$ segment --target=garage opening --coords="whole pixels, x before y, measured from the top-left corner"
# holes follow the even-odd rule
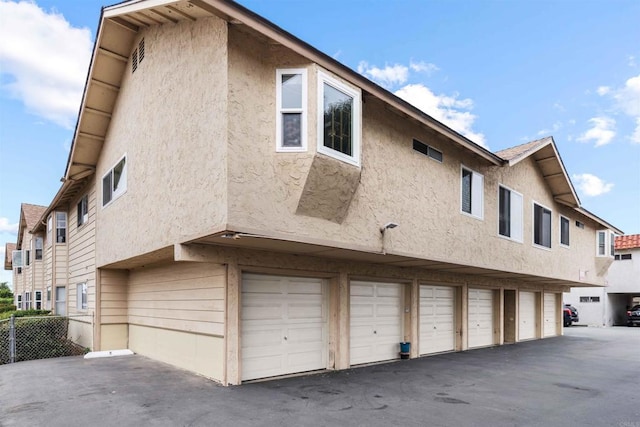
[[[517,319],[516,310],[516,290],[504,290],[504,323],[503,327],[504,331],[504,343],[515,343],[517,339],[516,336],[516,317]]]
[[[558,322],[560,311],[560,306],[558,303],[558,294],[554,293],[545,293],[543,301],[544,324],[543,327],[543,336],[548,337],[557,336],[559,333],[559,326]]]
[[[520,291],[518,304],[519,310],[519,323],[518,321],[519,337],[520,341],[533,339],[537,338],[537,317],[538,308],[536,294],[535,292],[525,291]]]
[[[493,290],[479,289],[474,289],[470,288],[468,291],[468,348],[475,348],[489,346],[495,344],[494,335],[494,294]]]
[[[277,276],[254,274],[243,274],[241,298],[241,377],[242,381],[323,369],[327,369],[328,357],[327,286],[321,278],[314,278]]]
[[[451,351],[455,351],[455,288],[443,286],[421,285],[420,290],[419,315],[419,354],[423,355]]]

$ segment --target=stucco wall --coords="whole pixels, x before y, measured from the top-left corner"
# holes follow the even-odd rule
[[[631,254],[632,260],[615,260],[609,269],[607,278],[608,282],[607,292],[612,293],[624,292],[629,293],[640,294],[640,248],[616,251],[616,254]]]
[[[229,223],[236,228],[288,234],[293,238],[311,238],[367,247],[374,251],[383,249],[379,227],[390,220],[401,225],[386,233],[385,250],[389,252],[414,255],[425,258],[576,281],[580,279],[580,271],[587,272],[585,280],[590,283],[604,283],[595,263],[595,223],[554,202],[536,163],[529,158],[512,167],[492,166],[418,125],[387,110],[381,102],[365,96],[363,104],[362,145],[362,167],[353,198],[342,221],[329,220],[326,215],[312,215],[298,209],[302,193],[316,155],[317,67],[278,46],[272,46],[232,27],[229,33]],[[279,153],[275,151],[276,95],[276,68],[295,68],[308,69],[308,151],[304,153]],[[524,235],[522,244],[498,236],[498,184],[504,184],[524,195]],[[484,175],[484,218],[480,220],[460,213],[460,185],[461,164]],[[552,250],[546,250],[533,246],[533,201],[552,209]],[[444,161],[439,163],[413,150],[412,142],[414,138],[443,151]],[[559,247],[559,212],[571,220],[571,248]],[[347,184],[345,169],[356,167],[331,159],[345,166],[337,166],[326,173],[326,180]],[[576,218],[586,224],[584,229],[575,228]],[[326,205],[332,203],[327,195]]]
[[[152,251],[224,223],[226,218],[226,146],[227,96],[226,23],[213,17],[192,22],[187,20],[174,25],[153,26],[141,31],[134,45],[144,36],[146,53],[135,74],[127,67],[102,153],[96,169],[98,194],[96,252],[98,266]],[[103,209],[101,201],[103,176],[125,153],[127,157],[127,191]]]

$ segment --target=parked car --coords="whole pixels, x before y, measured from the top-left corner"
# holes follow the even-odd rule
[[[629,310],[627,312],[627,325],[629,326],[640,325],[640,304],[634,306]]]
[[[571,312],[571,318],[573,323],[579,322],[579,319],[578,310],[570,304],[565,304],[564,307],[569,309]]]
[[[564,327],[567,327],[572,325],[572,314],[571,310],[567,307],[564,307],[563,310],[564,323]]]

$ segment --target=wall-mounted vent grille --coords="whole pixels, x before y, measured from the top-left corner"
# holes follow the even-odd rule
[[[145,56],[145,42],[144,37],[139,43],[138,51],[139,53],[139,62],[140,64],[143,60]]]
[[[441,163],[442,163],[443,159],[443,153],[440,151],[419,141],[415,139],[413,141],[413,149]]]
[[[132,66],[132,73],[136,71],[138,66],[138,51],[139,50],[135,49],[132,55],[131,68]]]
[[[575,223],[576,227],[583,229],[584,229],[584,223],[580,222],[581,221],[576,221]]]

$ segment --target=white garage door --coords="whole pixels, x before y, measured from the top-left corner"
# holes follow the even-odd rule
[[[395,359],[399,357],[399,344],[403,339],[402,317],[403,311],[403,286],[399,284],[352,281],[350,287],[350,361],[352,365]]]
[[[557,336],[557,308],[556,304],[557,298],[557,294],[551,293],[544,293],[544,337]]]
[[[494,313],[493,294],[493,290],[469,289],[468,294],[468,347],[471,348],[494,345],[493,324]]]
[[[242,281],[241,342],[242,380],[254,379],[327,368],[328,351],[326,303],[323,279],[245,274]]]
[[[447,351],[453,351],[455,348],[455,320],[454,313],[455,289],[451,287],[444,287],[420,285],[420,321],[419,354],[428,354]]]
[[[535,293],[531,292],[519,291],[519,340],[527,340],[536,338],[536,314]]]

